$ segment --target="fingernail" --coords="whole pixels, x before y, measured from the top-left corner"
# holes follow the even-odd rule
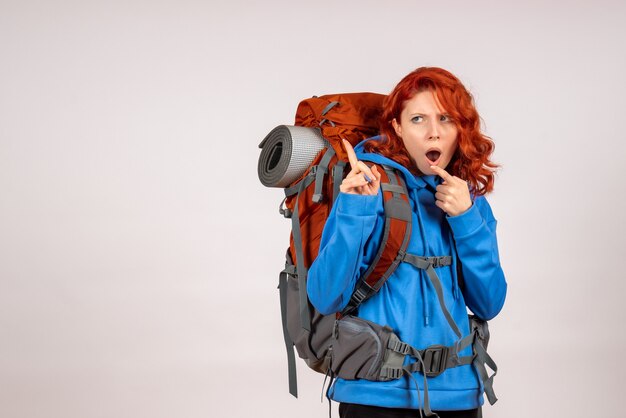
[[[364,175],[365,180],[369,183],[371,183],[372,180],[365,174]]]

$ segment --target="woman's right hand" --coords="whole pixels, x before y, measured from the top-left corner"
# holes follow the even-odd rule
[[[346,193],[364,195],[377,195],[380,187],[381,175],[375,165],[370,169],[364,162],[358,160],[353,148],[347,140],[343,139],[343,143],[346,150],[351,167],[351,170],[343,181],[340,186],[340,191]]]

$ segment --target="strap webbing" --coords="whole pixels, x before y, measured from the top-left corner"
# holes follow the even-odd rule
[[[405,193],[404,189],[401,185],[395,184],[381,183],[381,188],[383,192],[387,191],[400,194]]]
[[[324,177],[328,171],[329,164],[333,156],[335,156],[335,151],[331,146],[327,146],[327,149],[325,153],[317,167],[315,175],[315,187],[314,194],[312,198],[312,202],[318,203],[323,200],[323,193]]]
[[[339,160],[333,168],[333,203],[339,195],[340,191],[340,186],[343,180],[343,176],[346,163],[345,161]]]
[[[428,384],[426,375],[423,375],[424,389],[424,401],[423,406],[419,409],[420,417],[422,417],[422,408],[427,417],[432,417],[439,418],[439,416],[431,410],[430,405],[428,391]],[[403,368],[403,372],[407,373],[410,378],[412,379],[415,384],[418,396],[418,404],[421,403],[419,387],[417,381],[413,375],[405,368]],[[418,361],[423,365],[423,359],[420,357],[418,357]]]
[[[285,197],[289,197],[297,193],[300,189],[301,183],[306,180],[309,179],[309,175],[296,183],[290,187],[284,189]]]
[[[475,353],[476,353],[473,364],[477,371],[483,384],[485,393],[490,404],[493,405],[498,400],[493,389],[493,380],[497,372],[497,366],[493,360],[485,350],[481,343],[476,339],[474,346]],[[495,372],[489,377],[485,367],[485,363]]]
[[[339,104],[339,101],[332,101],[322,110],[321,115],[321,116],[325,116],[333,107]],[[321,121],[320,124],[321,126]]]
[[[299,290],[300,312],[302,328],[306,329],[307,331],[311,331],[311,320],[308,302],[307,290],[306,287],[308,270],[305,265],[300,223],[299,214],[299,201],[303,190],[313,181],[314,177],[310,174],[306,181],[301,180],[292,217],[292,231],[296,255],[296,260]]]
[[[289,335],[287,324],[287,290],[288,282],[287,284],[288,274],[292,274],[295,272],[293,266],[289,266],[279,274],[279,287],[280,299],[281,315],[284,340],[287,353],[288,363],[288,371],[289,391],[296,399],[298,395],[297,390],[297,379],[295,357],[294,348],[294,344]]]
[[[339,105],[339,101],[332,101],[323,109],[320,115],[321,116],[325,116],[334,106]],[[319,125],[321,127],[324,123],[329,122],[332,127],[335,127],[335,123],[332,121],[328,120],[324,118],[320,120]]]

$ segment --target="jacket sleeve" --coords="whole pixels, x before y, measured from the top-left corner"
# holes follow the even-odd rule
[[[482,196],[478,196],[471,207],[465,212],[457,216],[447,218],[453,233],[458,256],[461,262],[464,284],[463,293],[467,305],[474,314],[485,320],[491,319],[499,313],[504,303],[507,288],[507,284],[500,264],[496,233],[497,222],[486,199]]]
[[[383,216],[382,195],[368,196],[340,193],[333,207],[323,230],[319,253],[308,271],[307,291],[311,302],[316,309],[323,314],[329,314],[337,312],[344,308],[349,301],[357,280],[366,270],[369,264],[373,260],[382,231]]]

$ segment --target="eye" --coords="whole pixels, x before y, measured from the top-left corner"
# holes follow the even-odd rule
[[[423,120],[423,116],[420,115],[416,115],[418,116],[415,116],[411,118],[411,122],[416,123],[418,123],[422,121]]]
[[[440,121],[443,122],[451,122],[452,120],[450,116],[448,115],[441,115],[440,117]]]

